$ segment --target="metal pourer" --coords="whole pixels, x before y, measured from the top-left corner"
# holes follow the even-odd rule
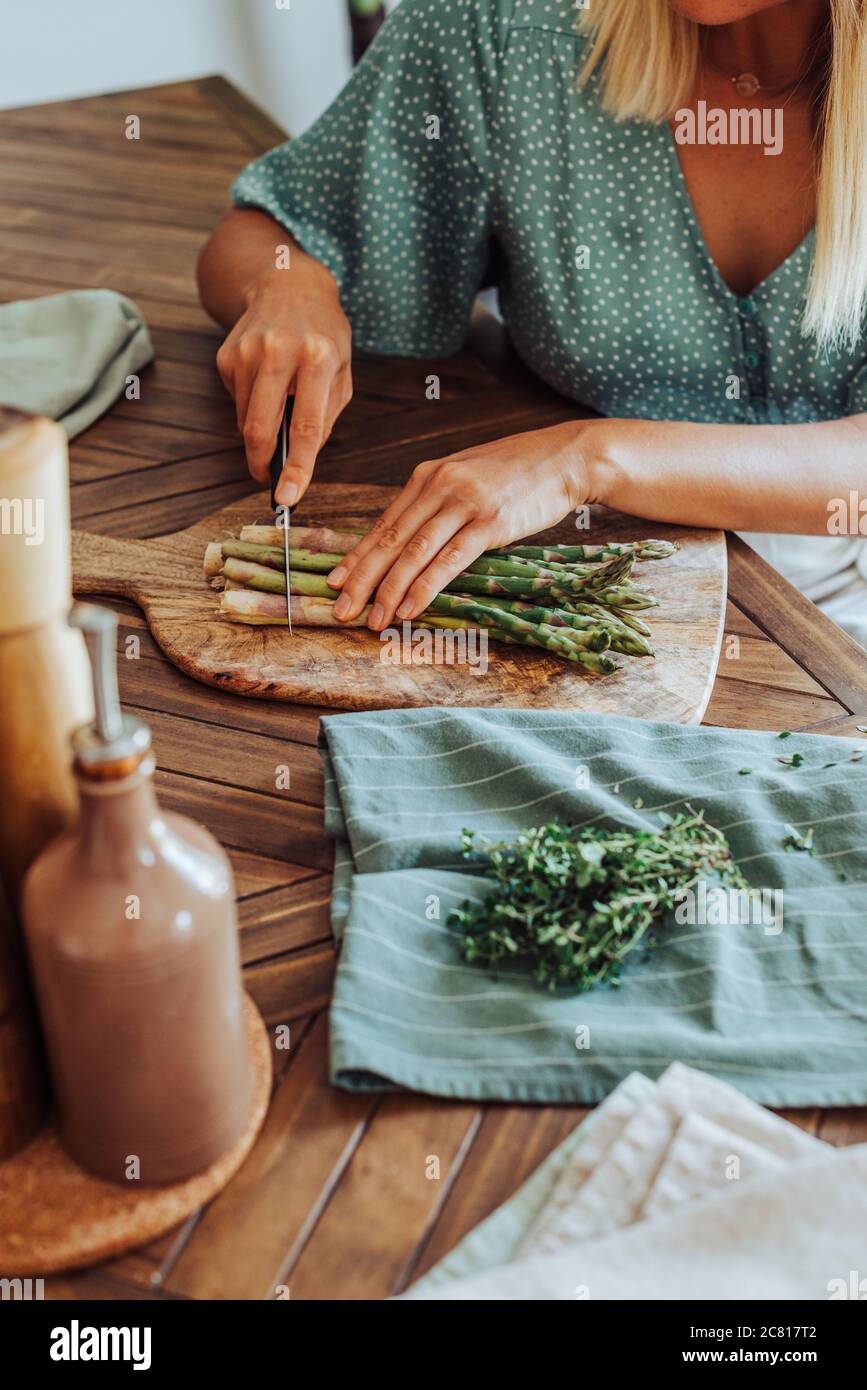
[[[91,668],[95,714],[94,722],[75,731],[72,736],[72,745],[78,769],[83,775],[98,778],[124,776],[138,766],[151,747],[151,733],[147,725],[122,711],[119,699],[116,663],[117,615],[110,609],[91,604],[75,603],[68,618],[70,626],[83,632]]]

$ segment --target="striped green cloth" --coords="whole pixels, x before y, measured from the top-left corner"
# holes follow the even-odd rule
[[[424,709],[343,715],[323,718],[322,752],[326,766],[326,828],[337,842],[332,927],[342,943],[331,1014],[331,1072],[334,1083],[355,1090],[405,1087],[448,1097],[594,1104],[635,1068],[655,1078],[675,1059],[708,1070],[762,1103],[779,1106],[864,1104],[867,1090],[867,740],[689,727],[567,712]],[[619,987],[550,994],[519,972],[493,979],[484,969],[464,964],[447,916],[465,898],[486,892],[483,879],[460,856],[460,834],[465,826],[502,839],[556,815],[576,826],[595,822],[651,828],[662,810],[674,814],[688,803],[724,831],[751,885],[770,892],[764,920],[727,924],[685,922],[669,917],[652,947],[628,958]],[[806,837],[813,830],[813,853],[784,847],[787,836]]]

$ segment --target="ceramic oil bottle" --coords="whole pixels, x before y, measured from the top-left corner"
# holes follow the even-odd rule
[[[160,811],[152,784],[154,764],[148,727],[119,710],[115,660],[116,617],[109,609],[78,604],[70,621],[84,630],[93,669],[97,720],[72,736],[81,807],[79,825],[53,842],[30,869],[22,893],[24,924],[59,1114],[60,1133],[69,1152],[85,1169],[109,1179],[159,1185],[181,1180],[207,1167],[231,1147],[242,1132],[249,1113],[251,1086],[244,1026],[232,874],[226,855],[210,834],[187,819]]]

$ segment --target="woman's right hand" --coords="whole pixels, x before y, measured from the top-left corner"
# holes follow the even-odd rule
[[[351,328],[342,310],[335,280],[323,266],[299,250],[293,250],[291,269],[271,271],[257,279],[245,296],[246,307],[217,353],[217,367],[224,385],[235,400],[238,426],[244,441],[249,470],[256,480],[266,485],[287,395],[295,395],[287,460],[275,499],[291,507],[301,498],[310,481],[318,453],[329,436],[336,420],[351,398]]]

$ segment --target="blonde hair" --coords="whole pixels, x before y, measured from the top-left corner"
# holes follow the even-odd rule
[[[861,340],[867,296],[867,23],[864,0],[829,0],[831,34],[829,71],[821,93],[817,131],[818,176],[815,248],[802,323],[803,334],[814,336],[819,350],[856,350]],[[700,26],[672,10],[668,0],[591,0],[590,7],[579,14],[579,27],[593,42],[577,79],[581,87],[599,69],[601,106],[617,120],[638,120],[657,123],[669,118],[690,96],[700,52]]]

